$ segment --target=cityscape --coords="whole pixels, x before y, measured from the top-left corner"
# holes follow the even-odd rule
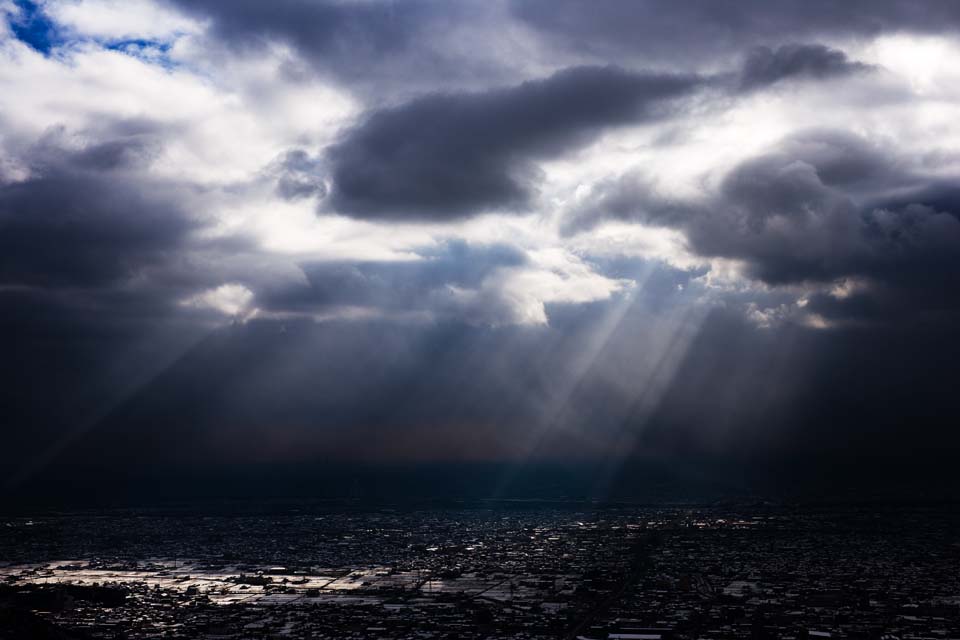
[[[447,506],[362,507],[349,504],[289,503],[246,513],[211,515],[182,508],[65,513],[3,519],[0,541],[0,638],[579,638],[597,640],[712,638],[960,638],[960,545],[957,513],[942,507],[810,507],[761,504],[730,506],[655,506],[502,502]]]

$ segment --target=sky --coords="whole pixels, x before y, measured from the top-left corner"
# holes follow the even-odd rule
[[[956,393],[960,299],[960,4],[949,0],[685,0],[273,0],[0,0],[0,484],[6,497],[25,495],[38,486],[106,493],[122,486],[174,486],[184,495],[212,486],[326,487],[356,473],[445,469],[417,491],[469,486],[479,468],[484,492],[505,496],[517,478],[578,478],[576,491],[604,496],[680,479],[720,488],[813,481],[826,493],[846,483],[912,480],[926,491],[942,485],[960,445],[960,394]]]

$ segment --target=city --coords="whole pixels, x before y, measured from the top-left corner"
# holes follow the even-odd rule
[[[579,638],[594,640],[692,638],[960,638],[960,547],[957,514],[945,508],[736,506],[661,506],[504,503],[448,507],[361,507],[348,504],[278,504],[261,513],[206,515],[180,510],[125,510],[12,518],[3,522],[0,601],[0,637],[101,638]]]

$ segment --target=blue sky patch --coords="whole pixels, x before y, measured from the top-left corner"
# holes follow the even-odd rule
[[[21,11],[19,15],[14,17],[10,22],[11,29],[15,37],[40,52],[46,55],[51,49],[62,41],[58,33],[57,27],[48,17],[37,3],[29,0],[15,0],[14,3]]]

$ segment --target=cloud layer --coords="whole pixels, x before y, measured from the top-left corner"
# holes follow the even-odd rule
[[[604,128],[628,124],[635,125],[665,117],[681,107],[670,100],[690,93],[700,83],[696,77],[629,72],[615,67],[582,67],[567,69],[542,80],[530,81],[508,89],[494,89],[482,93],[429,95],[402,105],[374,112],[328,151],[334,185],[330,207],[335,211],[364,218],[454,219],[472,214],[501,210],[527,212],[535,193],[540,173],[534,161],[559,155],[590,143]]]
[[[496,463],[575,461],[598,469],[598,488],[639,459],[704,460],[772,466],[794,454],[856,466],[858,457],[923,466],[954,445],[958,408],[949,384],[960,303],[960,134],[957,123],[960,8],[950,1],[578,2],[204,1],[0,0],[0,333],[6,355],[0,368],[7,487],[17,490],[80,459],[89,474],[217,465]]]

